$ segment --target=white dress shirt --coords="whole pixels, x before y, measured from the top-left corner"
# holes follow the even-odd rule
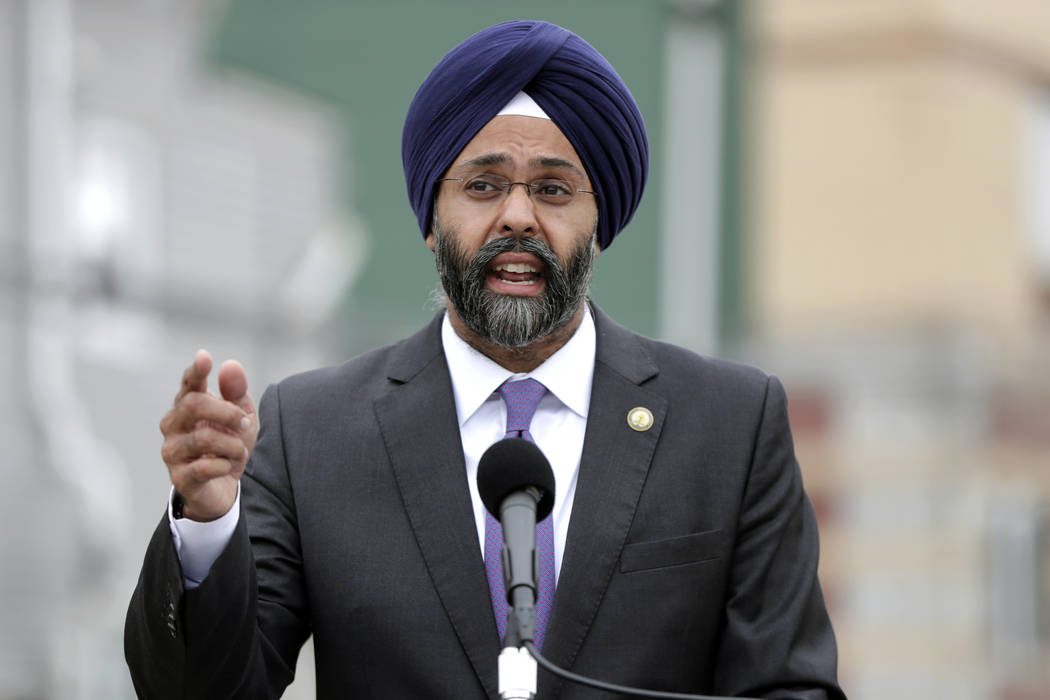
[[[530,432],[535,442],[550,462],[555,478],[555,495],[553,528],[555,543],[555,573],[560,571],[582,450],[591,391],[596,348],[595,331],[589,308],[577,330],[568,342],[536,369],[526,374],[510,372],[470,346],[455,333],[446,314],[442,328],[442,340],[451,377],[466,465],[467,477],[482,554],[484,557],[485,509],[479,495],[476,482],[478,463],[487,448],[504,437],[506,430],[506,406],[496,389],[506,381],[532,377],[548,388],[531,419]]]
[[[591,391],[596,347],[596,334],[588,306],[576,333],[560,349],[532,372],[514,374],[470,346],[455,333],[446,314],[442,326],[442,343],[450,372],[481,556],[484,552],[485,510],[477,490],[476,477],[479,460],[487,448],[505,436],[506,407],[496,389],[508,379],[534,378],[548,388],[531,420],[530,431],[536,444],[549,460],[555,475],[554,535],[556,576],[560,571],[582,450]],[[186,587],[192,589],[200,585],[232,536],[238,522],[240,493],[238,488],[237,499],[228,513],[218,520],[204,523],[174,518],[169,495],[169,525],[182,567]]]

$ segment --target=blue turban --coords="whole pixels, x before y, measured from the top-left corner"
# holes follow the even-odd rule
[[[579,36],[557,25],[539,21],[511,21],[482,30],[452,49],[437,65],[419,88],[408,110],[402,135],[402,157],[409,198],[424,237],[431,226],[435,183],[444,174],[468,143],[518,92],[526,92],[550,117],[575,149],[598,195],[598,243],[604,250],[631,219],[641,199],[648,172],[648,143],[642,116],[628,88],[607,60]]]

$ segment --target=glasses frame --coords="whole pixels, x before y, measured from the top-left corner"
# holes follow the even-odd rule
[[[532,195],[539,186],[535,182],[515,181],[507,181],[504,191],[505,197],[509,197],[512,190],[515,185],[524,185],[526,193],[531,201]],[[464,177],[442,178],[435,180],[439,183],[448,181],[461,182],[467,181],[480,176],[471,176],[470,178]],[[590,194],[598,198],[598,192],[579,188],[574,192]],[[559,178],[537,178],[537,180],[550,180]],[[570,199],[566,204],[572,203]]]

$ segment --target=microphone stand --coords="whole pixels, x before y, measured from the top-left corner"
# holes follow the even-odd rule
[[[508,496],[501,505],[501,521],[505,521],[511,512],[518,509],[530,519],[523,531],[528,531],[533,546],[525,547],[518,543],[511,547],[509,542],[505,542],[503,557],[505,584],[509,597],[510,609],[508,613],[504,645],[498,659],[500,700],[534,700],[537,692],[537,664],[524,645],[533,643],[536,626],[536,575],[539,565],[535,544],[535,505],[541,495],[534,486],[523,491]],[[504,528],[504,537],[508,536],[508,530]]]
[[[504,645],[498,657],[499,692],[501,700],[534,700],[537,692],[537,662],[525,645],[532,646],[531,633],[527,642],[522,640],[520,631],[524,627],[530,627],[534,629],[534,625],[521,625],[520,613],[522,617],[535,619],[535,609],[531,606],[515,606],[508,613]]]

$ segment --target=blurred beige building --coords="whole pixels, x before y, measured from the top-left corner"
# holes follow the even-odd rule
[[[1050,3],[1033,1],[925,0],[858,2],[792,0],[752,3],[748,159],[744,199],[750,204],[749,285],[754,353],[784,376],[789,389],[799,457],[822,524],[824,583],[839,637],[843,682],[854,697],[1050,698],[1050,586],[1046,505],[1050,499],[1050,341],[1050,41]]]

